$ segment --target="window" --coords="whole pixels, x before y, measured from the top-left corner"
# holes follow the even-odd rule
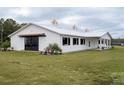
[[[98,40],[98,44],[100,44],[100,40]]]
[[[85,43],[85,39],[82,39],[81,37],[80,41],[80,45],[84,45]]]
[[[76,45],[76,38],[73,38],[73,45]]]
[[[77,38],[73,38],[73,45],[78,45],[79,43],[79,39]]]
[[[63,45],[70,45],[70,38],[67,37],[63,37],[62,41]]]
[[[102,44],[104,44],[104,40],[102,40]]]

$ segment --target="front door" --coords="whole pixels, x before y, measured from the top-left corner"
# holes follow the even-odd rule
[[[25,50],[29,50],[38,51],[38,45],[39,47],[38,41],[39,43],[39,38],[36,36],[31,36],[29,37],[25,37]]]

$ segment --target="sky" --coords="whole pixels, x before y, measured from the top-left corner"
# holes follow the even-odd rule
[[[103,31],[110,32],[113,38],[124,38],[124,8],[122,7],[102,7],[0,7],[0,18],[6,18],[4,19],[11,18],[15,20],[19,23],[33,23],[40,24],[38,25],[45,23],[43,24],[48,24],[54,19],[56,19],[58,21],[58,25],[64,24],[68,26],[69,25],[75,25],[83,30],[88,29],[91,31]]]

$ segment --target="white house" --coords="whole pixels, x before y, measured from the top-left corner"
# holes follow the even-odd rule
[[[42,51],[50,44],[57,43],[60,48],[61,48],[63,52],[68,52],[84,50],[91,49],[106,49],[111,48],[111,39],[112,39],[111,35],[107,32],[99,32],[91,31],[87,32],[74,30],[70,30],[62,28],[58,28],[55,26],[56,27],[40,26],[35,24],[29,23],[13,33],[9,35],[9,36],[11,40],[11,47],[13,47],[13,49],[18,51],[27,50],[33,50]]]

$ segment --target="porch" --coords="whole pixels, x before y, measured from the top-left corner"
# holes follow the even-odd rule
[[[98,39],[98,50],[108,49],[111,48],[111,40],[109,39],[100,39],[102,38]]]

